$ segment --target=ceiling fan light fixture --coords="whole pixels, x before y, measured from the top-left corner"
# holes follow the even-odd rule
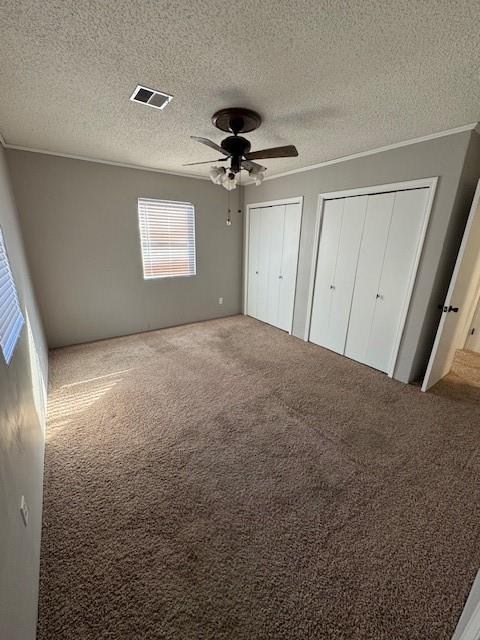
[[[236,174],[230,171],[227,171],[223,177],[222,180],[221,184],[229,191],[233,190],[236,188],[239,174]]]
[[[225,176],[226,172],[226,170],[224,167],[214,166],[209,170],[209,174],[210,178],[214,184],[221,185]]]
[[[265,171],[263,170],[252,168],[249,172],[249,176],[253,179],[256,186],[259,186],[263,181],[265,177]]]
[[[242,170],[246,170],[256,186],[261,185],[265,177],[266,168],[253,160],[295,157],[299,156],[295,145],[287,145],[251,151],[251,142],[239,134],[255,130],[262,122],[261,116],[252,110],[232,107],[221,110],[215,113],[212,119],[213,124],[222,131],[227,131],[232,134],[223,139],[219,144],[207,138],[195,136],[191,136],[192,139],[226,156],[212,162],[226,161],[230,164],[225,168],[216,166],[212,166],[209,173],[211,179],[214,184],[221,185],[229,191],[235,189],[237,184],[241,184],[240,177]],[[205,162],[194,162],[184,166],[203,164]]]

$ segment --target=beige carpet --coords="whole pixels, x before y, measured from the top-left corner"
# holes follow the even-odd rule
[[[373,370],[248,318],[236,317],[57,350],[51,353],[51,387],[47,450],[39,632],[40,640],[162,639],[169,640],[304,640],[308,639],[449,640],[480,563],[480,389],[464,398],[449,382],[439,384],[434,393],[422,394],[417,387],[400,384]]]

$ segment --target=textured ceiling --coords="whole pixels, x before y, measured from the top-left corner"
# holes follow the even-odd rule
[[[209,123],[213,111],[226,106],[243,106],[257,109],[265,119],[261,129],[249,135],[253,148],[293,143],[299,148],[299,158],[265,161],[269,175],[474,122],[480,119],[480,3],[476,0],[435,1],[401,0],[242,0],[236,3],[213,0],[114,0],[0,0],[0,131],[9,144],[169,170],[205,173],[209,168],[181,168],[182,163],[216,158],[216,153],[188,139],[190,135],[207,136],[218,142],[223,136]],[[137,83],[172,93],[175,99],[163,112],[131,102],[129,97]]]

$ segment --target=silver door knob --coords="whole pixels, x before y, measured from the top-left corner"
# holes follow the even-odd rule
[[[259,271],[255,271],[255,272],[258,276],[259,272]]]
[[[334,285],[330,285],[330,289],[333,290],[335,290],[335,286]]]
[[[381,294],[377,293],[376,295],[376,299],[378,299],[383,300],[384,298],[385,297]]]
[[[283,279],[283,276],[281,275],[279,275],[279,279]]]

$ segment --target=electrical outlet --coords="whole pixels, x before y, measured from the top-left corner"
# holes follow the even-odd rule
[[[21,496],[20,512],[25,526],[26,527],[28,526],[29,512],[27,504],[24,496]]]
[[[223,297],[219,297],[218,300],[218,304],[221,305],[223,304]]]

